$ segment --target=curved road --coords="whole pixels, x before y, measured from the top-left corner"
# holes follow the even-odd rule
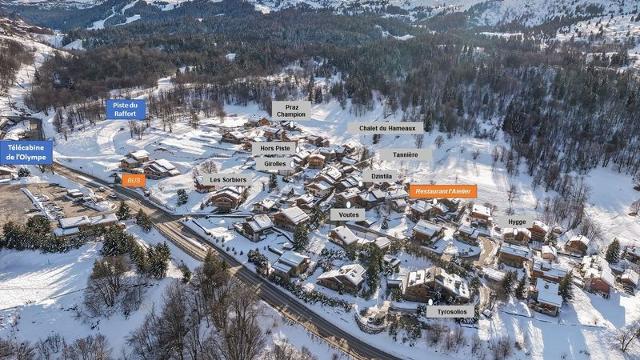
[[[203,260],[207,250],[195,245],[193,237],[197,238],[199,243],[203,243],[206,247],[211,249],[231,266],[233,275],[240,280],[254,287],[261,299],[276,309],[285,317],[302,325],[308,330],[356,359],[387,359],[398,360],[401,359],[364,341],[334,324],[325,318],[315,313],[281,288],[246,268],[233,257],[222,251],[217,251],[212,243],[179,222],[181,216],[170,214],[166,210],[151,202],[140,194],[131,190],[117,186],[112,189],[124,200],[128,200],[133,211],[142,208],[151,218],[159,232],[188,254],[199,260]],[[90,187],[109,186],[109,183],[89,175],[67,167],[60,163],[56,163],[56,172],[75,181]]]

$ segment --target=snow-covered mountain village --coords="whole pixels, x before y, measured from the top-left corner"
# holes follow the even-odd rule
[[[632,1],[264,1],[0,1],[0,359],[640,359],[640,111],[640,5]]]

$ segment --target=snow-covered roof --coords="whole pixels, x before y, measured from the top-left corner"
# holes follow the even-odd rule
[[[332,188],[332,185],[323,180],[315,182],[314,182],[308,185],[311,186],[312,186],[320,190],[328,190]]]
[[[0,173],[9,173],[11,174],[19,172],[15,169],[10,167],[4,166],[0,166]]]
[[[390,246],[391,242],[389,238],[383,236],[379,236],[374,242],[374,243],[379,249],[383,249],[389,246]]]
[[[472,213],[474,213],[486,216],[488,217],[491,216],[491,212],[489,208],[485,206],[477,204],[474,204],[472,208]]]
[[[446,288],[452,293],[460,297],[466,298],[470,298],[470,292],[466,280],[455,274],[450,274],[440,267],[430,267],[430,268],[413,271],[407,274],[407,287],[416,286],[431,282],[435,282]]]
[[[71,228],[82,226],[90,224],[90,221],[88,216],[78,216],[76,217],[62,218],[58,219],[58,221],[60,228],[66,229]]]
[[[53,231],[54,235],[58,237],[76,234],[80,232],[80,229],[76,227],[71,227],[73,228],[62,229],[64,228],[55,228]]]
[[[118,221],[116,215],[112,213],[108,214],[103,214],[91,217],[85,216],[81,216],[65,218],[62,218],[58,220],[60,228],[65,229],[89,225],[97,225],[113,223]]]
[[[615,278],[612,273],[609,264],[604,257],[597,255],[592,256],[585,256],[582,261],[582,270],[584,278],[599,278],[601,279],[610,286],[613,286],[615,282]]]
[[[365,269],[359,264],[350,264],[342,266],[338,269],[333,269],[329,271],[325,272],[318,276],[318,280],[329,278],[345,279],[355,286],[360,285],[364,279]]]
[[[175,169],[175,167],[172,163],[165,159],[156,159],[151,163],[159,166],[161,170],[168,171]]]
[[[536,288],[538,292],[537,299],[538,302],[552,306],[561,307],[562,303],[562,298],[559,294],[559,284],[555,283],[549,282],[539,277],[536,281]]]
[[[549,226],[544,223],[540,221],[534,221],[533,224],[532,228],[538,228],[544,231],[544,232],[548,232],[549,230]]]
[[[288,273],[290,272],[292,267],[282,262],[278,261],[276,261],[272,266],[272,268],[279,271],[284,273]]]
[[[552,255],[555,257],[557,257],[557,250],[555,247],[547,245],[543,245],[541,249],[541,252],[543,255],[548,254]]]
[[[561,278],[565,276],[568,272],[568,270],[559,264],[552,263],[543,259],[536,258],[533,262],[533,270],[535,271],[542,272],[546,277],[555,278]]]
[[[323,171],[323,175],[333,180],[334,182],[341,178],[342,174],[339,170],[334,167],[328,167]]]
[[[273,227],[273,224],[271,220],[268,215],[264,214],[257,214],[259,215],[255,215],[247,222],[254,232],[257,232],[265,230]]]
[[[462,225],[457,228],[458,232],[463,234],[471,238],[477,239],[479,234],[479,233],[477,229],[467,225]]]
[[[531,251],[528,247],[512,244],[507,243],[503,243],[500,248],[499,251],[502,253],[504,253],[524,258],[530,258],[531,256]]]
[[[586,246],[588,246],[590,242],[590,239],[583,235],[576,235],[578,236],[573,236],[568,242],[568,243],[577,242],[583,243]]]
[[[349,228],[343,225],[344,226],[339,226],[332,230],[332,231],[340,240],[343,244],[347,246],[351,244],[356,243],[361,239],[353,233]]]
[[[296,267],[303,263],[305,260],[309,259],[308,257],[304,255],[294,251],[287,251],[282,254],[278,260],[278,262],[281,262],[286,264],[292,267]]]
[[[414,232],[416,232],[432,237],[436,234],[442,231],[443,227],[435,224],[433,224],[424,220],[420,220],[415,226],[413,229]]]
[[[141,160],[145,158],[149,157],[150,153],[145,150],[139,150],[129,153],[129,157],[130,157],[137,160]]]
[[[294,206],[281,210],[281,213],[289,220],[293,223],[296,224],[309,220],[309,216],[302,210],[298,207]]]
[[[485,276],[486,277],[494,281],[499,281],[503,280],[506,274],[503,272],[499,270],[493,268],[487,267],[483,267],[482,270]]]

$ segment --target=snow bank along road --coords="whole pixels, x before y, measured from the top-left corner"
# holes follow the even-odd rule
[[[129,189],[118,187],[112,188],[124,200],[128,201],[133,212],[143,209],[150,217],[158,230],[177,246],[199,261],[203,260],[208,247],[231,266],[233,275],[242,281],[255,287],[257,293],[261,299],[276,309],[285,317],[300,324],[313,333],[356,359],[399,359],[399,358],[373,346],[343,330],[321,316],[316,314],[277,286],[248,269],[231,256],[223,252],[217,252],[208,240],[179,223],[180,216],[170,214],[163,209],[149,201],[140,194]],[[54,170],[59,174],[89,187],[108,186],[107,182],[57,163]],[[196,246],[190,236],[196,236],[207,246],[203,248]]]

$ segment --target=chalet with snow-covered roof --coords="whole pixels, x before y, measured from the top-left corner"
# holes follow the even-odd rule
[[[267,118],[263,117],[259,118],[255,117],[251,117],[245,124],[245,126],[250,127],[254,127],[269,126],[272,124],[271,123]]]
[[[637,272],[630,268],[628,268],[619,276],[619,281],[627,293],[634,294],[639,284],[640,278]]]
[[[283,209],[275,214],[273,217],[274,225],[279,228],[284,230],[293,232],[297,226],[305,224],[310,220],[309,216],[301,209],[296,206],[284,209]]]
[[[458,228],[455,234],[456,238],[465,243],[475,246],[479,245],[479,231],[475,228],[466,225],[462,225],[458,227]]]
[[[565,251],[570,253],[582,255],[583,256],[587,254],[590,242],[590,239],[583,235],[572,236],[565,244],[564,247]]]
[[[533,289],[531,297],[533,301],[531,304],[533,309],[544,314],[552,316],[557,316],[562,305],[562,298],[559,294],[559,285],[556,283],[549,282],[541,278],[538,278],[535,283],[535,288]]]
[[[581,273],[584,281],[585,290],[603,295],[606,299],[609,297],[611,288],[615,285],[615,278],[607,261],[601,256],[596,255],[592,256],[585,256],[582,261]]]
[[[412,231],[412,239],[426,245],[432,244],[439,239],[444,235],[444,227],[428,222],[424,220],[420,220],[414,227]]]
[[[277,200],[273,198],[266,198],[255,204],[253,206],[253,212],[256,213],[269,213],[277,211],[279,208],[279,204]]]
[[[272,266],[272,269],[276,275],[284,279],[289,279],[292,277],[296,277],[305,272],[310,264],[310,260],[308,256],[299,253],[291,250],[284,252]]]
[[[443,268],[437,267],[430,267],[430,268],[409,272],[406,277],[402,291],[402,295],[405,300],[426,303],[431,299],[436,303],[459,304],[468,303],[471,297],[471,293],[467,281],[458,275],[447,273]]]
[[[318,135],[311,134],[306,136],[306,140],[311,144],[317,147],[329,147],[330,143],[328,138]]]
[[[308,210],[312,209],[315,205],[316,201],[313,193],[305,193],[295,198],[293,202],[293,205],[297,206],[304,210]]]
[[[153,160],[147,163],[143,166],[145,176],[151,179],[156,179],[154,180],[175,176],[180,175],[179,171],[172,163],[167,160],[163,159],[156,159],[158,160]]]
[[[120,167],[123,169],[130,169],[139,168],[143,166],[143,164],[149,161],[150,157],[149,153],[145,150],[138,150],[133,152],[128,153],[120,162]]]
[[[524,228],[502,228],[502,234],[503,240],[508,243],[519,245],[526,246],[528,245],[531,238],[531,233],[528,229]]]
[[[362,239],[356,235],[346,226],[342,225],[335,228],[330,231],[329,236],[329,240],[343,247],[349,246],[357,243],[362,241]]]
[[[304,167],[307,163],[310,155],[310,152],[306,150],[302,150],[293,155],[291,159],[293,160],[295,167],[300,168]]]
[[[335,195],[335,201],[336,207],[340,207],[343,208],[347,207],[348,203],[354,206],[358,204],[358,198],[360,190],[356,188],[350,188]]]
[[[267,126],[260,129],[263,131],[263,136],[269,140],[269,141],[276,140],[281,140],[285,132],[283,129],[271,126]]]
[[[500,247],[498,253],[498,261],[507,265],[520,268],[524,267],[525,263],[526,262],[531,260],[531,251],[528,247],[512,244],[507,243],[503,243]]]
[[[482,225],[487,226],[491,225],[493,220],[491,214],[491,210],[489,207],[477,204],[473,204],[471,211],[470,216],[471,221]]]
[[[359,291],[364,281],[365,270],[363,266],[357,263],[355,264],[349,264],[341,266],[339,269],[333,269],[323,273],[317,277],[317,283],[325,287],[332,289],[341,293],[344,292],[354,294]]]
[[[317,153],[315,153],[308,156],[308,167],[311,168],[316,169],[320,169],[324,167],[325,163],[325,159],[324,155]]]
[[[536,278],[542,278],[548,281],[556,283],[560,282],[560,280],[568,274],[568,270],[563,266],[559,264],[553,263],[539,258],[535,258],[531,264],[530,274],[532,283]]]
[[[557,250],[555,246],[549,245],[543,245],[541,248],[540,253],[541,251],[541,257],[546,260],[552,262],[556,260],[557,258]]]
[[[327,182],[323,180],[319,180],[321,181],[314,181],[308,184],[305,188],[310,193],[317,197],[322,198],[330,194],[333,189],[333,186]]]
[[[211,195],[207,201],[207,204],[212,205],[224,212],[229,212],[235,209],[242,203],[243,199],[242,190],[237,187],[228,186],[216,191]]]
[[[636,264],[640,264],[640,246],[626,246],[623,253],[623,257],[631,262]]]
[[[268,215],[264,214],[257,214],[253,216],[248,218],[243,222],[241,224],[241,233],[250,240],[255,242],[264,239],[267,235],[273,231],[273,224],[271,220]]]
[[[236,130],[232,131],[228,131],[224,133],[223,133],[221,141],[233,144],[241,144],[247,140],[246,136],[241,132]]]
[[[342,172],[336,168],[331,166],[329,166],[322,170],[322,171],[314,180],[316,181],[323,180],[332,185],[333,186],[339,182],[339,181],[342,177]]]
[[[544,223],[540,221],[534,221],[532,225],[528,230],[530,231],[531,235],[531,240],[533,241],[544,242],[549,232],[549,226]]]

